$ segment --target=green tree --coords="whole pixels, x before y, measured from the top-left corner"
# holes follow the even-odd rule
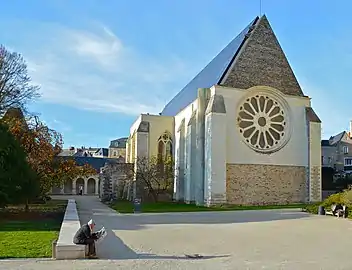
[[[36,195],[38,188],[36,179],[36,175],[29,165],[26,159],[26,154],[18,142],[8,130],[8,129],[4,124],[0,124],[0,207],[3,207],[10,203],[13,204],[22,203],[26,202]]]

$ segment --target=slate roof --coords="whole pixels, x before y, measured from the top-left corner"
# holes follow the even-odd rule
[[[321,121],[317,115],[314,111],[313,108],[309,107],[308,108],[307,106],[306,111],[307,120],[311,122],[321,123]]]
[[[102,151],[102,156],[104,157],[108,157],[108,151],[110,151],[106,148],[100,148],[96,150],[95,154],[99,154],[100,151]]]
[[[208,88],[219,83],[222,78],[224,74],[227,70],[233,59],[241,48],[245,40],[247,34],[251,28],[257,21],[260,17],[256,17],[247,27],[224,48],[208,65],[185,86],[165,107],[161,113],[161,115],[173,116],[188,105],[197,98],[197,94],[198,88]]]
[[[254,86],[263,85],[272,87],[287,95],[304,96],[303,92],[272,28],[265,15],[261,17],[257,17],[234,39],[198,74],[167,104],[159,115],[174,116],[186,107],[197,98],[199,88],[209,88],[215,85],[231,88],[248,89]],[[315,117],[312,121],[319,122],[319,118]]]
[[[331,146],[329,142],[329,140],[321,140],[321,146]]]
[[[77,157],[68,156],[64,157],[59,157],[61,158],[65,159],[63,160],[74,159],[77,165],[80,166],[87,164],[91,165],[97,172],[98,173],[99,173],[101,168],[104,167],[105,163],[107,162],[112,163],[116,163],[117,161],[118,160],[108,158],[104,158],[88,157]]]
[[[331,136],[329,139],[329,141],[330,145],[334,145],[339,142],[340,142],[343,137],[344,136],[346,132],[344,131],[334,136]]]
[[[126,143],[128,139],[128,137],[124,137],[114,140],[111,141],[110,144],[109,148],[124,148],[126,147]]]

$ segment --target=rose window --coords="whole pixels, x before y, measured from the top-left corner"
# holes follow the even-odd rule
[[[245,143],[254,150],[260,152],[271,152],[276,151],[284,145],[289,140],[288,119],[288,113],[283,104],[285,102],[280,102],[278,98],[268,93],[262,93],[248,98],[240,105],[238,115],[238,121],[239,131],[242,136]]]

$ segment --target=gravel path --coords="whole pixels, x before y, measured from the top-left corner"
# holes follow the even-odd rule
[[[291,270],[304,269],[314,270],[326,269],[333,270],[352,269],[352,262],[349,258],[352,232],[351,221],[322,216],[313,216],[293,210],[274,210],[230,212],[169,213],[161,214],[140,214],[122,215],[116,213],[93,197],[77,197],[80,215],[83,223],[92,218],[96,220],[98,230],[103,225],[108,231],[108,236],[98,247],[99,260],[54,261],[50,260],[25,260],[1,261],[0,269],[44,270],[93,269],[157,269],[183,269],[187,270],[242,269],[266,269],[270,270],[283,269]],[[203,259],[188,259],[183,255],[196,253],[203,255]]]

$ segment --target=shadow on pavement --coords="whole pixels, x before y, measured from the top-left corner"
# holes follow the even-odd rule
[[[149,225],[160,224],[230,224],[256,222],[263,222],[298,219],[310,217],[310,215],[293,209],[267,210],[255,211],[257,210],[245,211],[223,212],[166,213],[154,214],[119,214],[102,203],[95,197],[82,196],[84,197],[76,197],[81,224],[88,222],[89,219],[94,219],[97,225],[97,230],[104,226],[108,233],[107,237],[97,247],[98,257],[102,259],[116,259],[120,260],[133,259],[157,259],[194,260],[214,259],[215,258],[227,257],[230,255],[210,256],[205,256],[200,259],[192,259],[180,254],[179,256],[160,255],[144,253],[138,254],[123,242],[114,232],[121,230],[140,230]]]
[[[161,255],[145,253],[137,253],[124,243],[120,238],[115,235],[115,233],[108,229],[108,234],[101,244],[97,246],[98,255],[99,259],[124,260],[137,259],[146,260],[150,259],[165,260],[205,260],[209,259],[229,257],[231,255],[225,255],[203,256],[202,258],[196,259],[187,258],[185,255],[181,256],[165,255]]]

